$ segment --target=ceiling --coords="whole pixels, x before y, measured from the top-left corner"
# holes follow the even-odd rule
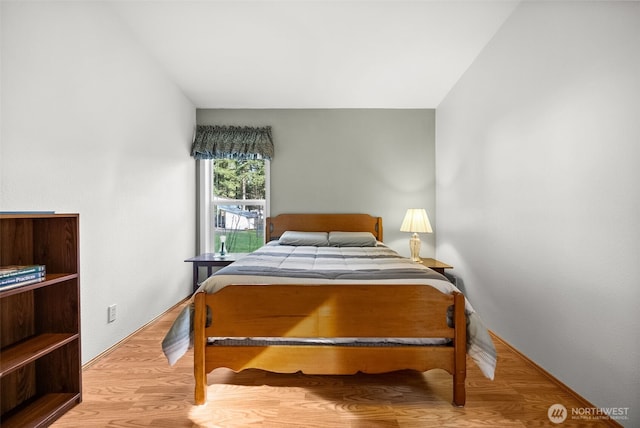
[[[288,1],[149,0],[145,1],[114,1],[109,3],[143,45],[198,108],[436,108],[518,4],[517,0],[433,1],[340,1],[336,0],[314,1],[306,0]]]

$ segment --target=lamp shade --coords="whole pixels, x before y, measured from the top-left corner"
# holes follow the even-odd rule
[[[432,233],[432,229],[425,209],[408,209],[401,225],[400,231],[404,232],[423,233]]]

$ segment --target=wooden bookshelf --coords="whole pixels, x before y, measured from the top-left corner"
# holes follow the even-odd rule
[[[82,400],[80,329],[79,260],[79,214],[0,214],[0,265],[45,265],[47,274],[43,281],[0,291],[0,422],[2,427],[47,426]]]

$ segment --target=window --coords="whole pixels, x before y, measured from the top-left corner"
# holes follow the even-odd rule
[[[220,251],[221,236],[225,237],[225,251],[230,252],[250,252],[264,244],[264,224],[269,212],[269,160],[273,157],[274,149],[270,126],[259,127],[212,125],[197,125],[190,155],[196,159],[199,177],[199,245],[200,253],[214,253]]]
[[[210,253],[219,252],[221,247],[220,240],[221,236],[225,236],[225,251],[230,252],[250,252],[264,245],[265,219],[268,215],[269,183],[269,161],[262,159],[222,159],[200,160],[201,204],[200,251]]]

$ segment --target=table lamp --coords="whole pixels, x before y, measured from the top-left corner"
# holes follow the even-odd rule
[[[432,229],[425,209],[408,209],[401,225],[400,231],[405,232],[411,232],[413,233],[410,239],[409,245],[411,254],[411,260],[420,262],[420,252],[421,240],[417,233],[432,233]]]

